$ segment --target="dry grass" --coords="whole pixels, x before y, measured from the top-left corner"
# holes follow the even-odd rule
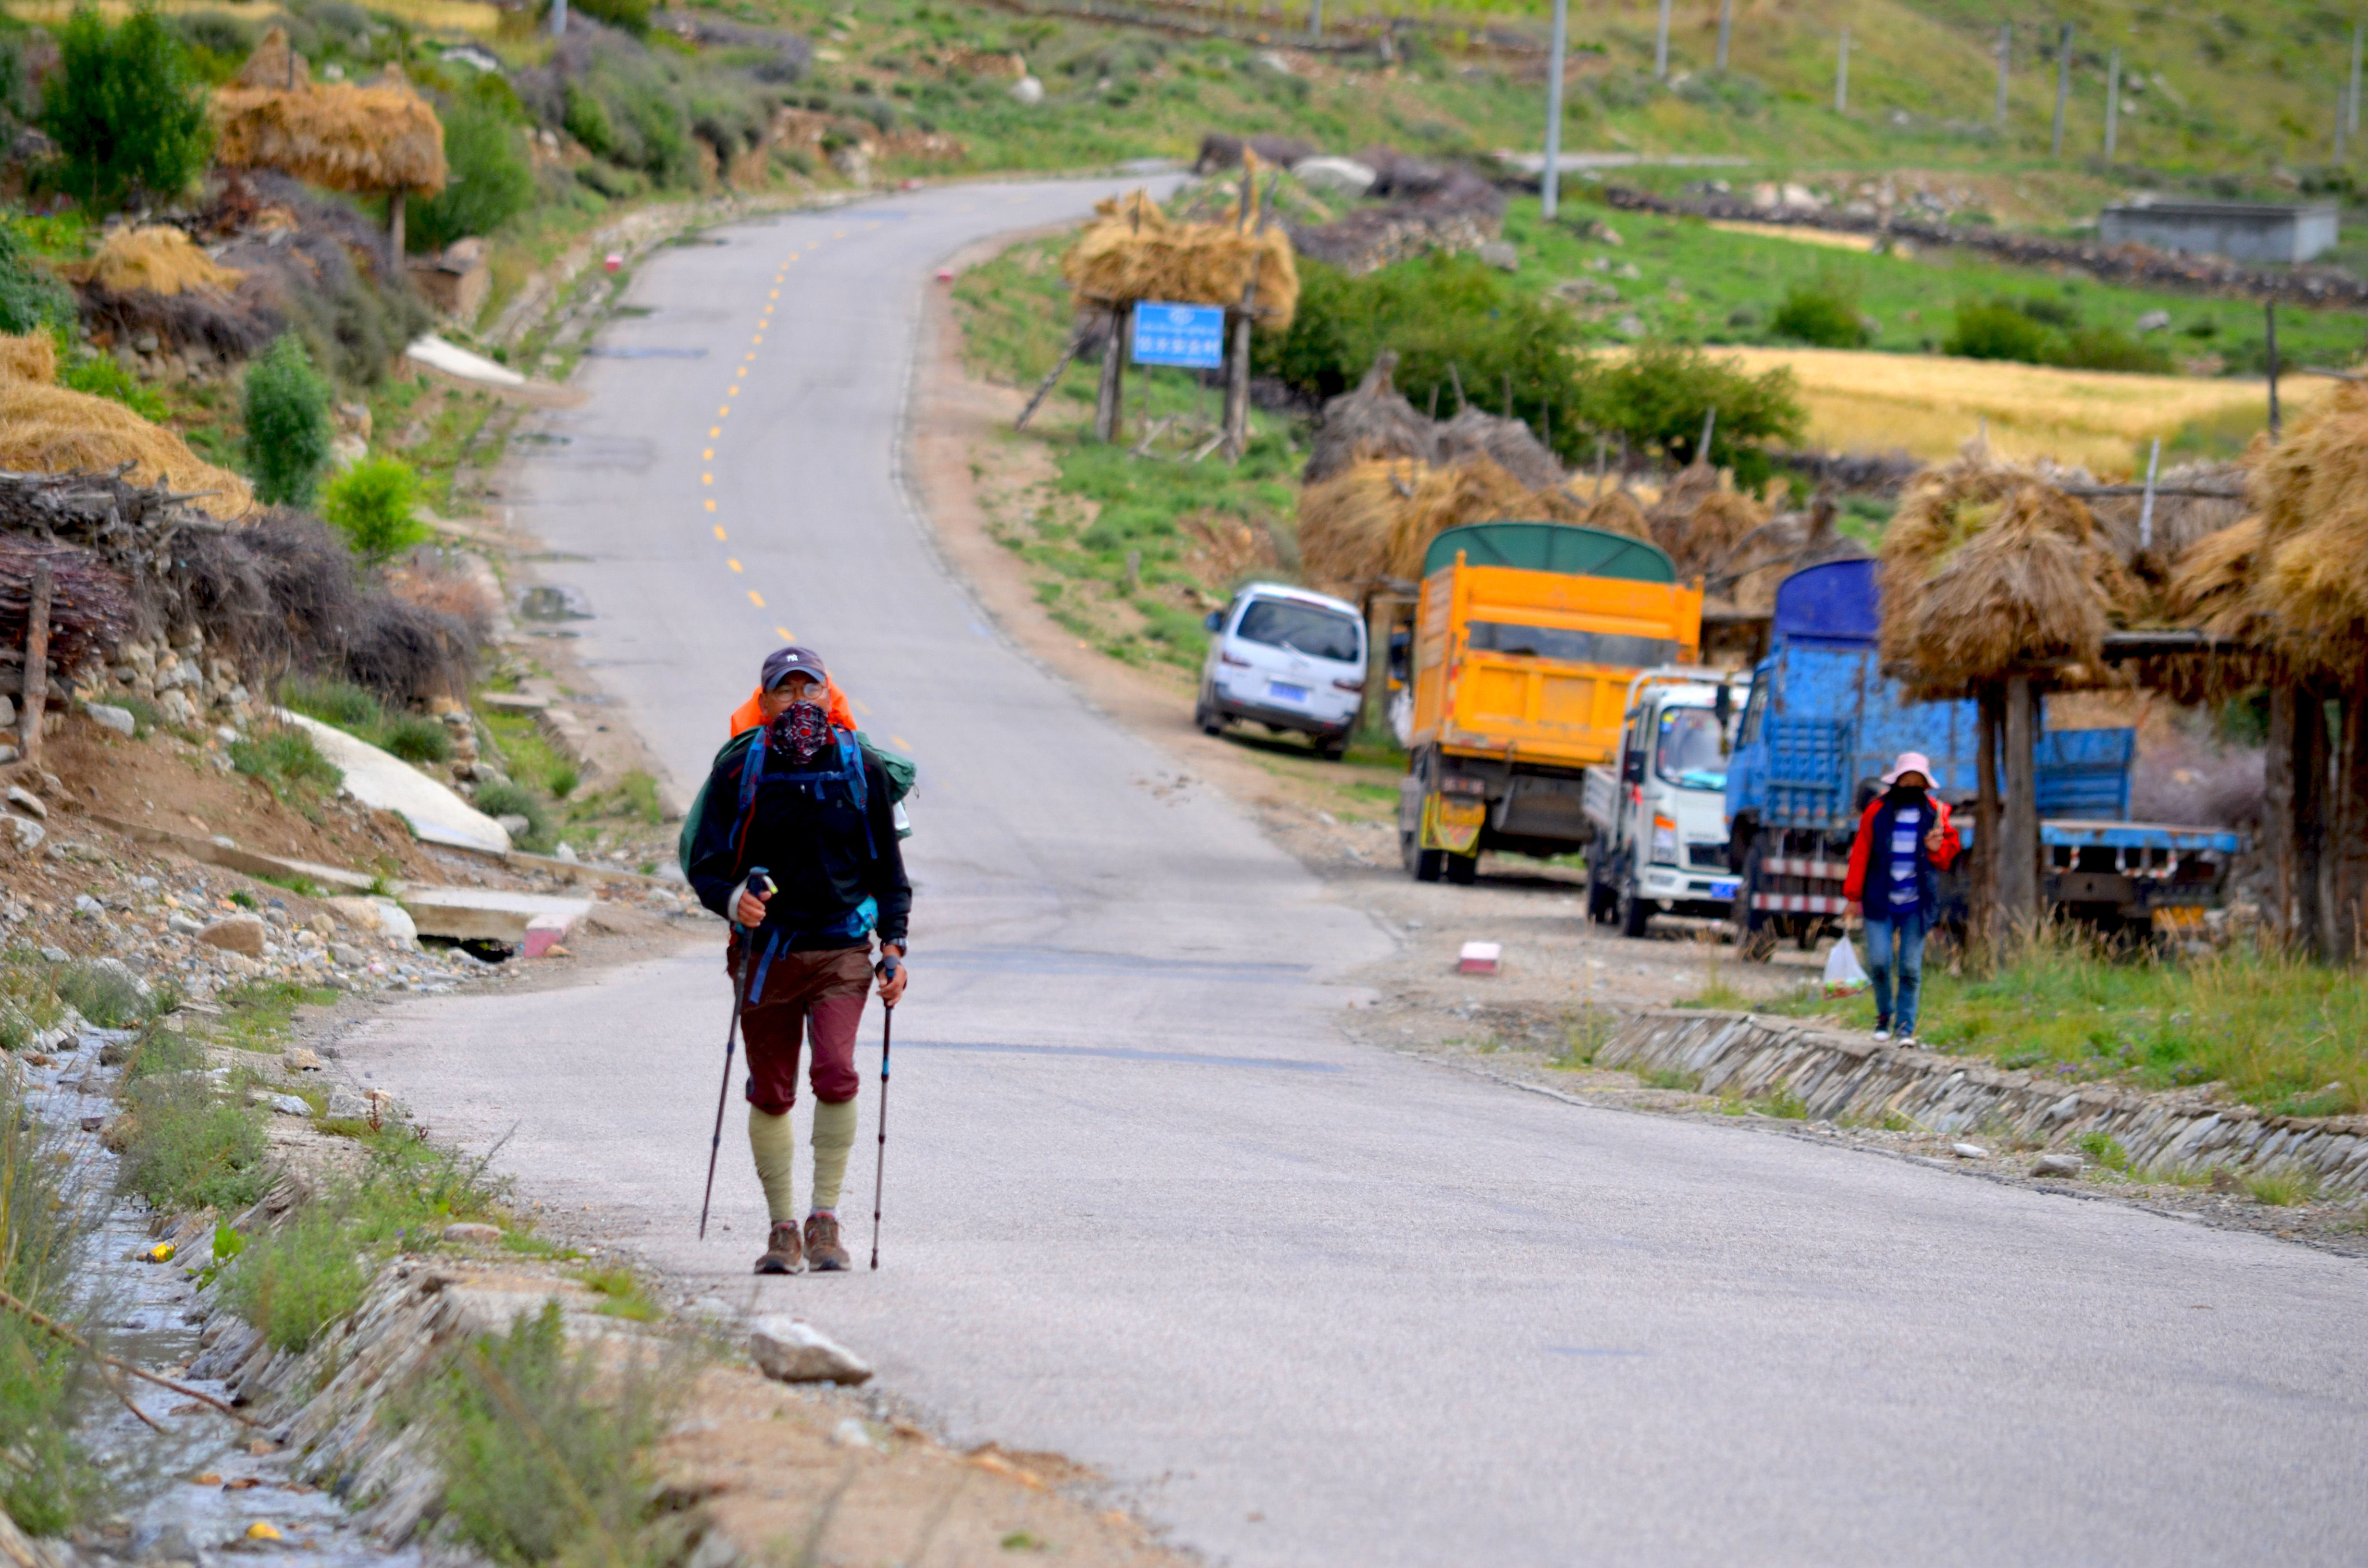
[[[2296,424],[2280,445],[2254,451],[2252,497],[2260,511],[2266,552],[2255,556],[2251,600],[2282,653],[2294,661],[2350,673],[2368,652],[2368,384],[2343,382],[2314,415]]]
[[[1295,312],[1299,284],[1291,242],[1281,227],[1262,228],[1254,199],[1247,230],[1232,220],[1211,223],[1180,222],[1170,218],[1142,190],[1098,204],[1098,216],[1062,259],[1061,271],[1081,301],[1101,303],[1148,299],[1237,307],[1253,278],[1256,282],[1256,312],[1260,327],[1286,331]]]
[[[45,334],[37,332],[21,335],[0,335],[0,383],[21,381],[39,383],[54,381],[56,360],[54,342]]]
[[[1724,563],[1740,542],[1770,520],[1767,507],[1731,488],[1721,472],[1699,462],[1679,472],[1650,508],[1642,510],[1646,537],[1671,557],[1680,581],[1704,574]],[[1613,526],[1611,531],[1628,531]]]
[[[1709,222],[1707,226],[1716,231],[1792,242],[1816,246],[1871,254],[1877,248],[1877,239],[1873,235],[1843,233],[1787,224],[1718,220]]]
[[[371,11],[404,20],[424,31],[465,33],[488,39],[497,32],[503,13],[499,7],[484,0],[372,0]],[[112,23],[120,21],[139,7],[129,0],[19,0],[9,11],[18,20],[48,24],[63,23],[77,7],[89,6]],[[165,16],[221,12],[260,25],[280,17],[283,7],[268,0],[144,0],[152,8]]]
[[[1473,522],[1509,519],[1581,522],[1588,509],[1558,489],[1531,491],[1494,460],[1476,455],[1439,468],[1408,460],[1363,461],[1303,491],[1299,509],[1299,540],[1303,564],[1312,581],[1351,597],[1382,577],[1418,580],[1423,554],[1430,540],[1448,528]]]
[[[391,64],[380,81],[368,86],[347,83],[311,85],[298,56],[297,89],[233,84],[216,90],[209,108],[217,135],[216,160],[226,168],[276,168],[314,185],[347,191],[402,189],[432,195],[443,190],[448,176],[442,128],[432,108]],[[244,68],[240,79],[287,80],[290,58],[284,34],[274,28]]]
[[[2026,460],[2044,456],[2114,476],[2127,473],[2135,444],[2149,437],[2172,435],[2183,426],[2265,409],[2265,389],[2257,381],[2071,370],[2017,363],[1848,350],[1723,347],[1748,375],[1783,366],[1793,370],[1810,416],[1809,445],[1840,450],[1903,450],[1930,460],[1945,460],[1987,423],[1989,444],[2000,458]],[[2290,421],[2326,402],[2334,384],[2323,378],[2296,376],[2281,380],[2280,396]]]
[[[51,381],[55,363],[40,364],[47,340],[37,350],[20,338],[0,338],[0,364],[11,372],[0,381],[0,469],[28,472],[112,472],[130,462],[134,483],[165,483],[178,491],[196,494],[199,508],[228,520],[248,517],[256,507],[246,480],[200,460],[178,437],[112,400],[60,388]]]
[[[245,275],[217,264],[180,229],[165,225],[112,230],[93,259],[69,269],[76,282],[92,282],[119,292],[142,290],[166,298],[195,290],[231,291]]]

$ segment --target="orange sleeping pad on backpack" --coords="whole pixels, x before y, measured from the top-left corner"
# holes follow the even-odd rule
[[[857,727],[848,699],[834,680],[825,680],[827,697],[825,707],[828,721],[835,728],[852,733]],[[762,727],[765,722],[761,707],[762,690],[758,689],[729,717],[730,733],[735,736],[746,731]]]

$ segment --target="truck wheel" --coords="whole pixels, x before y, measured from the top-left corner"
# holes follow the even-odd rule
[[[1617,918],[1621,934],[1625,937],[1641,938],[1648,935],[1653,910],[1650,903],[1640,896],[1632,878],[1623,881],[1617,901]]]
[[[1449,882],[1460,885],[1471,885],[1476,881],[1477,855],[1464,856],[1443,852],[1445,860],[1445,878]]]
[[[1779,937],[1770,915],[1752,907],[1752,897],[1760,888],[1760,855],[1756,848],[1748,853],[1730,916],[1737,956],[1752,962],[1767,962],[1772,956]]]
[[[1402,861],[1406,870],[1417,881],[1435,882],[1440,880],[1446,857],[1443,851],[1419,849],[1416,833],[1401,831]]]
[[[1609,924],[1616,910],[1617,899],[1615,894],[1604,885],[1599,856],[1590,853],[1588,869],[1587,900],[1588,915],[1590,922],[1597,925]]]

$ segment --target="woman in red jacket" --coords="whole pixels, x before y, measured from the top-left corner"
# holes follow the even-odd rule
[[[1937,871],[1952,864],[1961,846],[1947,804],[1930,796],[1930,763],[1922,753],[1902,753],[1883,780],[1887,790],[1867,804],[1850,849],[1844,895],[1863,914],[1870,971],[1877,1010],[1875,1040],[1914,1044],[1924,943],[1939,902]]]

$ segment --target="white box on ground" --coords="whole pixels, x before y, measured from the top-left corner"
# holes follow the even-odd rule
[[[1464,943],[1460,950],[1458,968],[1459,972],[1473,974],[1494,974],[1497,972],[1501,953],[1501,944],[1475,940]]]

